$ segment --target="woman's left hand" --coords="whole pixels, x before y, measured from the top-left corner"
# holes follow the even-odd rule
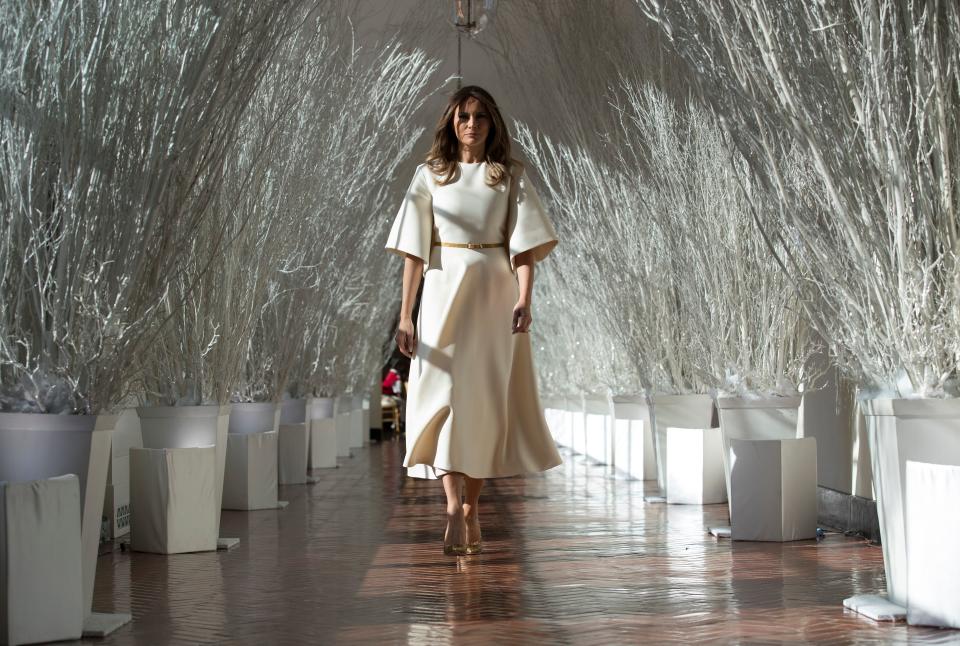
[[[512,333],[528,333],[533,320],[530,307],[527,303],[520,301],[515,306],[513,312]]]

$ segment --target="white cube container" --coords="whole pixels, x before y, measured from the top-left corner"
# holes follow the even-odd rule
[[[656,395],[650,398],[653,408],[651,414],[654,432],[653,437],[654,450],[656,455],[658,487],[665,492],[667,486],[667,464],[668,458],[666,430],[671,427],[686,428],[713,428],[714,401],[710,395],[689,394],[687,395]]]
[[[731,501],[732,509],[731,539],[736,540],[783,542],[815,538],[817,526],[817,459],[815,438],[783,440],[730,440],[731,487],[738,493]]]
[[[716,401],[722,434],[724,469],[728,495],[730,500],[729,511],[733,523],[733,501],[739,493],[732,486],[730,477],[729,450],[731,440],[736,439],[769,440],[794,439],[804,437],[799,417],[801,397],[757,397],[753,398],[737,397],[718,397]]]
[[[351,450],[354,438],[354,433],[351,422],[352,416],[350,412],[339,412],[335,417],[335,423],[337,443],[337,457],[343,458],[347,458],[351,457]]]
[[[316,418],[311,421],[310,428],[309,457],[309,469],[330,468],[336,468],[338,453],[336,418],[328,417],[326,418]]]
[[[906,461],[905,517],[907,564],[907,620],[910,624],[954,628],[960,628],[960,551],[957,546],[960,535],[960,466]]]
[[[645,480],[656,480],[656,458],[653,445],[652,429],[650,419],[650,410],[645,396],[612,396],[614,436],[614,463],[616,468],[636,479]]]
[[[0,482],[0,644],[21,644],[78,639],[82,636],[86,612],[81,551],[81,498],[79,477],[72,475],[14,483]]]
[[[278,507],[278,432],[270,431],[258,433],[232,433],[228,435],[227,456],[221,509],[244,510],[273,509]]]
[[[589,397],[584,397],[582,406],[584,414],[585,434],[584,454],[598,463],[605,465],[613,465],[613,430],[610,415],[609,403],[605,399]]]
[[[130,449],[131,467],[131,546],[133,550],[165,554],[216,550],[219,526],[220,504],[216,483],[217,465],[217,451],[214,446],[204,447],[163,449],[137,448]]]
[[[671,504],[712,504],[726,502],[727,498],[722,458],[722,442],[719,428],[694,429],[690,428],[668,427],[667,432],[667,502]]]
[[[295,423],[293,424],[281,424],[278,430],[277,447],[278,457],[278,485],[288,485],[305,484],[307,480],[307,475],[309,452],[309,429],[306,423]]]

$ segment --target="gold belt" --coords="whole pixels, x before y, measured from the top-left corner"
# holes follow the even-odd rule
[[[432,246],[443,246],[474,249],[485,248],[502,247],[506,244],[502,242],[498,243],[458,243],[434,241]]]

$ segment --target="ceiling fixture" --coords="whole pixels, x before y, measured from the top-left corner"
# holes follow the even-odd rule
[[[461,63],[461,39],[464,34],[471,38],[475,38],[481,31],[487,27],[495,16],[497,0],[453,0],[452,17],[451,22],[457,30],[457,89],[461,87],[462,78]]]

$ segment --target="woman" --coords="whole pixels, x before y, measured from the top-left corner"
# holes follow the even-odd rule
[[[466,86],[453,95],[436,127],[433,145],[424,164],[419,165],[391,229],[386,249],[404,257],[401,315],[396,340],[402,353],[412,359],[407,387],[405,466],[410,477],[441,479],[447,500],[447,525],[444,537],[444,554],[472,554],[481,551],[478,501],[484,479],[544,471],[562,463],[543,416],[533,366],[529,335],[534,266],[557,245],[556,234],[521,164],[510,157],[510,137],[494,99],[479,86]],[[417,323],[413,323],[411,313],[422,273],[424,285]]]

